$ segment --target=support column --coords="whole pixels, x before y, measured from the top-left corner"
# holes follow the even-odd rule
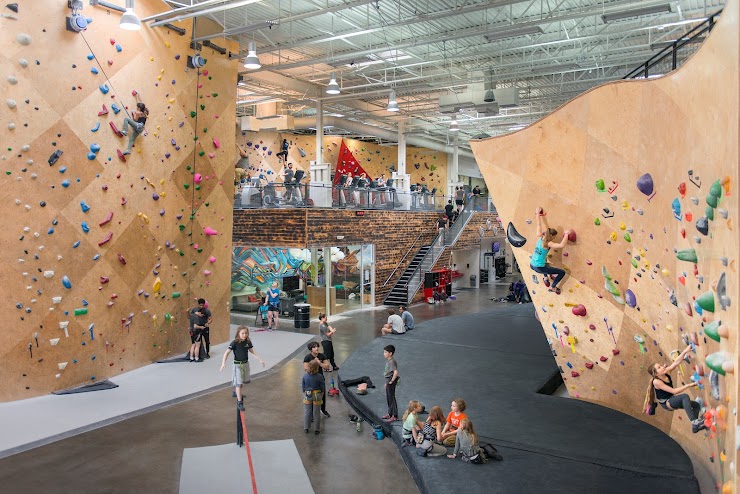
[[[309,177],[310,179],[310,196],[315,206],[322,207],[331,207],[332,202],[331,191],[331,169],[330,165],[323,162],[323,140],[324,136],[323,127],[323,103],[320,99],[316,105],[316,130],[315,153],[315,160],[310,161]]]
[[[392,174],[394,182],[394,188],[396,189],[397,199],[402,203],[404,208],[408,208],[411,202],[409,193],[410,189],[410,175],[406,173],[406,150],[405,125],[405,121],[399,121],[398,130],[397,171]]]
[[[450,199],[454,200],[455,187],[459,187],[463,185],[463,183],[459,181],[459,138],[456,132],[453,139],[453,153],[448,156],[447,179],[447,188],[445,202]]]

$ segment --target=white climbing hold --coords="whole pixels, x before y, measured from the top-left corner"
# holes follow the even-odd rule
[[[15,100],[11,99],[7,99],[6,102],[7,105],[11,110],[16,108],[17,106],[17,104]]]
[[[30,231],[30,227],[24,227],[23,231],[26,233],[29,233]]]
[[[20,199],[15,199],[15,203],[16,205],[20,205],[21,203]]]
[[[55,376],[56,378],[60,378],[61,376],[61,374],[56,374]]]
[[[62,297],[60,296],[54,296],[56,297],[52,297],[52,302],[55,304],[60,304],[62,299]]]
[[[24,206],[26,210],[30,210],[31,208],[32,207],[28,204],[27,204]]]
[[[29,62],[24,58],[22,58],[18,60],[19,64],[22,68],[26,68],[29,66]]]
[[[60,338],[54,338],[49,340],[51,345],[54,346],[56,346],[60,340]]]
[[[23,152],[28,152],[30,149],[30,145],[28,144],[24,145],[21,148]]]
[[[62,363],[58,363],[58,369],[60,370],[64,370],[68,364],[68,362],[60,362]]]
[[[8,82],[12,85],[18,84],[17,83],[18,81],[16,77],[12,75],[11,75],[7,77]]]
[[[55,273],[53,270],[47,270],[49,271],[44,271],[43,276],[48,279],[53,277]]]
[[[22,45],[26,46],[30,45],[32,41],[32,37],[29,35],[25,33],[20,33],[16,35],[16,41]]]
[[[15,124],[11,122],[11,123],[8,124],[8,129],[10,130],[14,130],[16,126],[15,125]]]
[[[35,179],[39,176],[35,173],[32,173],[31,176],[32,179]]]

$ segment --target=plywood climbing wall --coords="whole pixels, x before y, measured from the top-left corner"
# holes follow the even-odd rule
[[[676,72],[661,79],[610,83],[584,94],[531,127],[505,137],[473,142],[472,147],[504,224],[510,223],[528,241],[514,252],[527,281],[542,328],[556,353],[570,396],[611,407],[651,423],[676,439],[713,477],[718,488],[731,489],[735,478],[737,384],[731,370],[737,366],[738,292],[738,44],[738,6],[735,0],[728,2],[717,27],[698,52]],[[658,409],[655,416],[645,415],[643,407],[650,364],[670,361],[690,343],[690,355],[672,374],[676,387],[696,381],[701,384],[686,391],[706,404],[705,423],[710,429],[693,434],[685,412]],[[578,240],[559,251],[551,251],[549,262],[568,271],[560,296],[546,290],[544,278],[528,268],[537,237],[535,209],[543,206],[550,226],[558,229],[558,243],[565,229],[574,229]]]
[[[236,64],[215,53],[202,53],[209,61],[201,71],[186,68],[189,35],[181,36],[164,28],[128,32],[118,29],[120,14],[85,3],[82,15],[93,20],[84,34],[65,31],[66,1],[19,2],[17,14],[5,6],[0,22],[0,129],[2,180],[0,203],[5,218],[0,238],[4,259],[0,265],[0,297],[5,315],[0,323],[5,343],[0,351],[0,401],[21,399],[104,379],[165,357],[186,352],[188,345],[187,310],[199,296],[207,299],[213,312],[212,341],[228,339],[228,317],[232,216]],[[124,116],[136,103],[131,91],[137,90],[150,111],[145,135],[137,137],[132,153],[123,160],[117,153],[126,149],[127,138],[116,136],[110,123],[121,129]],[[142,18],[165,8],[156,0],[138,0],[135,9]]]

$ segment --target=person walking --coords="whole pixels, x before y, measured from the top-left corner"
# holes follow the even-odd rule
[[[329,325],[327,321],[327,315],[323,313],[319,313],[318,317],[319,319],[319,327],[321,339],[321,344],[323,348],[324,354],[329,361],[334,371],[339,370],[339,367],[336,365],[335,360],[332,337],[336,333],[336,329]]]
[[[237,408],[241,411],[245,410],[243,402],[242,385],[250,382],[251,378],[250,369],[248,360],[250,352],[265,368],[265,362],[254,352],[253,345],[249,337],[249,329],[245,326],[238,326],[235,339],[229,345],[223,356],[222,362],[219,372],[223,372],[227,358],[233,350],[234,356],[232,376],[232,382],[235,388],[235,392],[237,400]]]

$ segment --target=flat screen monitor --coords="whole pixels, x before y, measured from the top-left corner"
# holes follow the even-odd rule
[[[299,280],[300,280],[298,276],[290,276],[282,278],[282,291],[289,292],[299,290],[300,285]]]

